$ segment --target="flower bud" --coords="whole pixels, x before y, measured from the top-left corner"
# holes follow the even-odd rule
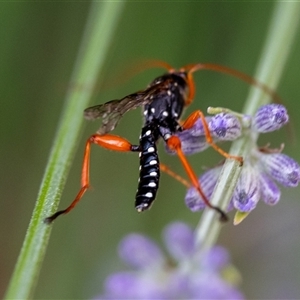
[[[286,108],[282,105],[278,104],[266,104],[268,105],[261,106],[258,110],[253,118],[253,129],[261,133],[264,133],[274,131],[280,129],[283,125],[287,123],[289,119]]]
[[[209,123],[209,129],[213,137],[215,137],[220,140],[230,140],[230,141],[234,140],[240,136],[241,134],[241,125],[238,119],[234,115],[226,113],[220,113],[211,118],[210,122]]]

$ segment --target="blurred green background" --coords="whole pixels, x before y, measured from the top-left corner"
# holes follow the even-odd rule
[[[0,78],[1,92],[1,136],[2,146],[0,150],[1,205],[0,292],[4,293],[13,270],[29,222],[60,116],[66,90],[88,13],[89,3],[36,3],[32,2],[2,3],[0,4],[1,60]],[[116,257],[117,244],[122,237],[132,231],[143,232],[159,240],[162,227],[174,220],[183,220],[195,227],[200,215],[189,212],[183,202],[185,188],[163,173],[157,200],[150,211],[139,215],[134,208],[134,198],[137,185],[139,159],[135,154],[116,153],[93,147],[92,154],[91,181],[93,188],[88,192],[78,207],[69,215],[58,219],[55,223],[35,295],[35,299],[87,299],[101,293],[103,281],[108,274],[124,267]],[[146,2],[142,3],[127,3],[105,63],[104,81],[97,86],[91,104],[97,104],[117,98],[145,87],[155,76],[161,74],[161,70],[149,70],[132,78],[120,78],[137,58],[160,59],[166,61],[176,67],[195,62],[207,62],[223,64],[253,75],[266,35],[273,7],[273,3],[223,3],[206,2],[175,3]],[[284,190],[280,203],[274,207],[267,207],[262,203],[240,226],[234,227],[231,223],[224,226],[219,242],[230,250],[233,261],[243,276],[242,288],[248,299],[294,299],[300,297],[300,241],[299,237],[300,217],[299,188],[291,190]],[[300,119],[296,116],[300,110],[299,99],[300,92],[299,77],[300,31],[277,90],[291,114],[291,127],[263,138],[260,143],[270,142],[277,148],[283,141],[286,145],[285,152],[300,161],[298,131],[300,127]],[[187,112],[200,108],[204,110],[209,106],[223,106],[238,110],[242,109],[248,88],[246,84],[221,74],[204,71],[196,75],[197,92],[195,101]],[[99,128],[99,122],[87,123],[81,137],[60,206],[65,209],[79,189],[82,158],[85,140]],[[115,132],[137,143],[142,121],[140,111],[133,111],[126,115]],[[220,156],[211,150],[189,158],[200,175],[203,166],[212,166],[220,161]],[[160,146],[160,159],[182,174],[181,166],[175,157],[168,157]]]

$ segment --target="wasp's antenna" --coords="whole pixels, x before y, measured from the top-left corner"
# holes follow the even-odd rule
[[[213,64],[209,63],[201,64],[191,64],[187,65],[180,70],[187,72],[189,74],[191,74],[199,70],[209,70],[230,75],[239,79],[249,84],[257,87],[264,91],[267,94],[272,98],[274,102],[278,103],[282,103],[283,102],[279,95],[265,84],[248,75],[244,73],[229,67],[217,64]]]

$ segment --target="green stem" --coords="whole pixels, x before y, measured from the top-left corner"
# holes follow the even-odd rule
[[[119,17],[124,6],[123,2],[114,3],[109,1],[100,3],[94,2],[91,3],[90,11],[73,73],[71,79],[70,88],[66,96],[65,106],[54,142],[34,210],[18,260],[5,297],[7,299],[28,299],[32,296],[38,277],[49,239],[51,230],[51,227],[43,223],[44,218],[52,214],[57,208],[75,150],[77,141],[83,125],[83,111],[87,106],[97,79],[98,74],[103,66]]]
[[[295,38],[300,16],[300,2],[277,2],[274,11],[270,24],[267,38],[255,76],[259,81],[267,84],[270,88],[275,89],[279,81],[281,75],[294,39]],[[223,209],[226,208],[233,194],[239,176],[242,169],[236,161],[232,160],[227,160],[224,165],[211,199],[211,203]],[[206,209],[204,212],[196,230],[196,242],[199,250],[210,248],[216,241],[220,232],[221,225],[218,221],[219,216],[213,209]],[[252,86],[244,108],[243,113],[249,115],[253,115],[258,108],[262,105],[270,102],[270,98],[259,89]],[[229,152],[233,155],[236,155],[245,157],[249,152],[253,144],[253,136],[251,141],[248,135],[234,142]]]

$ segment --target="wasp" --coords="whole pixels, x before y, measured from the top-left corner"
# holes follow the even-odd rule
[[[160,171],[163,170],[175,177],[164,165],[160,164],[156,145],[159,140],[164,141],[170,150],[176,153],[186,172],[191,186],[195,187],[207,206],[215,210],[220,214],[221,220],[226,220],[227,216],[220,208],[212,205],[205,195],[194,171],[181,148],[181,142],[176,133],[189,129],[200,119],[204,127],[207,142],[224,157],[236,160],[242,165],[243,161],[242,157],[230,155],[215,144],[210,134],[206,120],[202,111],[197,110],[190,114],[185,121],[181,121],[183,110],[192,103],[195,93],[195,86],[193,76],[194,72],[205,69],[225,73],[238,78],[250,84],[257,86],[272,95],[271,89],[253,78],[243,73],[225,66],[214,64],[191,64],[177,70],[163,62],[157,62],[158,66],[166,68],[168,72],[154,79],[146,89],[128,95],[121,99],[111,101],[85,109],[84,117],[89,120],[102,119],[102,124],[98,131],[89,137],[85,146],[81,178],[81,188],[73,201],[66,209],[58,211],[45,219],[45,223],[50,223],[60,215],[70,212],[81,199],[90,186],[89,172],[91,145],[95,144],[106,149],[122,152],[138,152],[140,161],[139,181],[135,199],[135,207],[138,212],[148,210],[155,199],[159,187]],[[127,139],[110,133],[117,125],[119,121],[125,113],[142,106],[144,121],[138,145],[131,144]]]

